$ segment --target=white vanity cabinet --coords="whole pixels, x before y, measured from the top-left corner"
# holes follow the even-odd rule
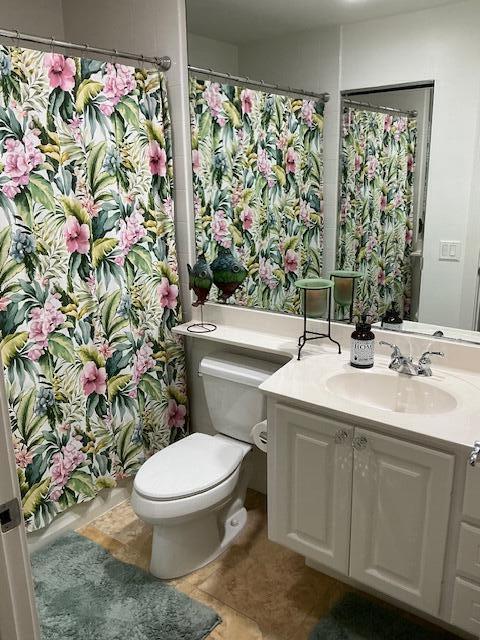
[[[276,402],[270,405],[268,443],[269,537],[274,540],[335,571],[426,612],[437,615],[439,611],[455,456],[339,422]]]

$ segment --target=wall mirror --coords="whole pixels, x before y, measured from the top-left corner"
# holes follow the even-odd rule
[[[356,2],[340,0],[288,2],[241,0],[187,0],[188,45],[190,66],[194,196],[197,249],[212,260],[220,251],[243,263],[249,275],[230,303],[289,313],[301,312],[294,285],[296,278],[318,276],[335,278],[335,319],[349,322],[354,315],[366,314],[389,328],[480,342],[479,254],[480,250],[480,79],[477,72],[480,56],[480,6],[477,1],[421,0]]]

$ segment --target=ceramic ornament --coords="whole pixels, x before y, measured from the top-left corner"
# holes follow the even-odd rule
[[[192,306],[196,307],[200,305],[204,305],[208,297],[213,281],[213,274],[211,269],[207,262],[204,254],[202,252],[199,256],[197,261],[192,268],[188,263],[187,266],[189,277],[189,289],[194,291],[195,295],[197,296],[197,300],[192,303]]]
[[[247,271],[240,262],[239,260],[234,257],[230,249],[220,246],[218,252],[218,256],[211,264],[211,269],[213,273],[213,281],[221,293],[221,299],[224,303],[228,298],[232,296],[245,279],[247,275]]]

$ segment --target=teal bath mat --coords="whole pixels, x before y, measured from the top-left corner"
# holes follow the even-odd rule
[[[334,606],[328,616],[322,619],[310,634],[309,640],[455,640],[456,636],[442,631],[437,631],[419,626],[395,611],[381,606],[357,594],[351,593]]]
[[[221,621],[218,615],[211,609],[137,568],[116,560],[100,546],[84,537],[72,532],[55,541],[51,545],[32,554],[32,567],[43,640],[200,640],[206,637]]]

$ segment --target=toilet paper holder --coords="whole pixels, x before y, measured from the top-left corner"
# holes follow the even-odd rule
[[[251,436],[256,446],[263,452],[267,452],[268,433],[267,432],[267,421],[266,419],[254,425],[254,426],[251,430]]]

